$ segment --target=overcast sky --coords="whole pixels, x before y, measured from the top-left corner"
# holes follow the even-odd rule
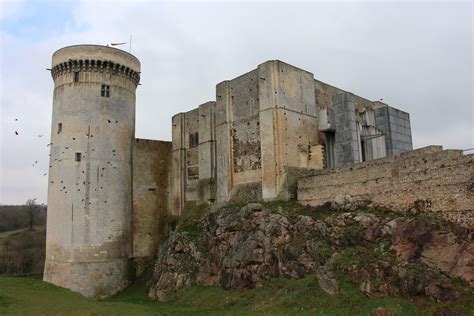
[[[167,140],[171,138],[171,116],[178,112],[187,111],[206,101],[215,99],[215,84],[250,71],[265,60],[278,59],[312,72],[318,79],[372,100],[383,98],[386,103],[410,113],[414,148],[438,143],[446,148],[474,148],[473,77],[473,6],[471,2],[417,3],[401,2],[395,3],[355,2],[337,3],[251,2],[231,3],[107,1],[2,1],[0,5],[1,59],[0,97],[1,103],[1,181],[0,204],[17,204],[36,197],[40,203],[46,203],[48,163],[53,84],[49,71],[52,52],[64,46],[87,43],[102,44],[127,41],[132,33],[132,53],[140,59],[142,66],[142,83],[137,92],[136,137]]]

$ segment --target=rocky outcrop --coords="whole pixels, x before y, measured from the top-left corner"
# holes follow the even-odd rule
[[[450,277],[457,277],[474,288],[473,268],[474,260],[472,231],[451,225],[445,226],[419,218],[408,218],[386,211],[366,210],[356,210],[341,212],[296,206],[294,210],[277,206],[265,207],[260,204],[249,204],[240,208],[225,208],[209,214],[199,221],[183,223],[173,232],[158,253],[149,294],[151,298],[165,299],[166,292],[190,285],[219,286],[225,289],[240,289],[260,287],[267,279],[275,277],[300,278],[314,272],[323,291],[335,296],[340,291],[336,271],[342,272],[368,296],[427,297],[439,302],[456,300],[459,295],[459,290]]]

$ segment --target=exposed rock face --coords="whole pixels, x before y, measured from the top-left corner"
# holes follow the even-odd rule
[[[474,288],[473,268],[474,260],[472,232],[461,228],[440,227],[418,219],[411,219],[389,212],[337,212],[324,216],[306,211],[304,215],[296,213],[288,215],[281,211],[274,211],[257,204],[249,204],[239,209],[230,208],[209,214],[200,222],[177,229],[159,251],[149,294],[153,298],[164,299],[166,291],[175,290],[188,285],[217,285],[225,289],[259,288],[265,280],[274,277],[300,278],[314,272],[322,289],[332,295],[338,294],[339,286],[334,271],[341,271],[368,296],[379,296],[400,295],[406,297],[428,297],[436,301],[443,302],[455,300],[460,293],[445,275],[460,278]]]

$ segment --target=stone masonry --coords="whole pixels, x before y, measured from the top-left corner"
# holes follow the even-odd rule
[[[216,101],[210,101],[189,112],[176,114],[173,118],[173,160],[171,186],[172,210],[177,214],[188,203],[217,203],[253,199],[287,199],[295,195],[293,173],[289,174],[288,170],[305,169],[330,169],[337,166],[350,165],[412,150],[411,132],[408,113],[393,108],[381,102],[373,102],[314,79],[313,74],[280,61],[275,60],[263,63],[255,69],[236,78],[216,84]]]
[[[216,98],[190,111],[172,116],[172,142],[135,139],[135,92],[140,80],[141,66],[137,57],[119,49],[95,45],[76,45],[59,49],[53,55],[51,73],[55,84],[52,119],[50,168],[48,194],[47,244],[44,280],[94,298],[106,298],[125,288],[133,275],[135,263],[155,257],[166,218],[173,215],[178,216],[188,204],[217,204],[236,201],[286,199],[295,198],[298,179],[314,172],[340,167],[333,173],[340,175],[343,169],[365,161],[374,161],[353,167],[369,166],[368,173],[380,173],[382,183],[387,187],[390,180],[384,176],[392,167],[382,167],[393,161],[406,161],[401,158],[383,158],[412,150],[409,114],[379,102],[373,102],[315,79],[312,73],[277,60],[271,60],[236,78],[217,83]],[[344,194],[354,192],[345,185],[341,188],[331,186],[329,172],[327,185],[316,176],[300,180],[299,198],[302,202],[319,203],[340,190]],[[398,174],[405,172],[401,166],[396,168]],[[437,201],[434,196],[429,198],[432,204]],[[379,198],[391,201],[386,194]],[[309,188],[320,187],[320,193]],[[435,206],[440,210],[448,204]]]
[[[442,146],[430,146],[394,156],[350,166],[341,167],[333,170],[323,170],[315,171],[313,175],[300,179],[298,183],[298,203],[317,206],[336,201],[343,203],[372,203],[376,205],[383,206],[395,211],[422,213],[458,223],[471,229],[474,218],[474,155],[465,155],[459,150],[442,150]]]

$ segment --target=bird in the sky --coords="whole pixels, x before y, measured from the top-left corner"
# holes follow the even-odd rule
[[[43,135],[38,135],[38,137],[43,137]]]
[[[15,135],[19,135],[20,134],[16,131],[15,130]]]
[[[48,173],[44,173],[43,176],[46,176],[47,174]]]
[[[380,101],[383,101],[383,98],[380,98]]]
[[[17,117],[16,119],[15,117],[15,121],[18,121]]]

